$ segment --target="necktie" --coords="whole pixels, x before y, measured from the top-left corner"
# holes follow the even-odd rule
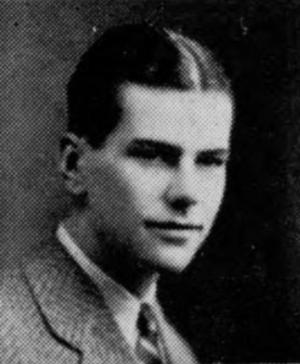
[[[162,340],[159,329],[157,319],[154,312],[152,307],[148,304],[144,303],[141,306],[140,312],[137,323],[138,335],[138,339],[136,349],[137,354],[144,364],[161,364],[165,363],[164,358],[164,353],[163,349]]]

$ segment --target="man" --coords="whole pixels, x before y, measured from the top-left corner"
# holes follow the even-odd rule
[[[156,299],[156,289],[159,276],[166,271],[179,272],[185,269],[204,242],[213,225],[223,198],[233,116],[233,102],[229,83],[221,68],[207,49],[189,38],[166,29],[158,29],[144,25],[124,25],[109,30],[84,54],[68,85],[69,126],[67,134],[63,140],[61,169],[67,188],[74,197],[74,208],[68,217],[60,224],[52,241],[43,242],[12,271],[7,272],[1,293],[0,336],[1,363],[163,363],[196,363],[196,358],[188,344],[168,321]]]

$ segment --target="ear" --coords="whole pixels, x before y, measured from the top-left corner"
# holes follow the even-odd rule
[[[64,178],[67,189],[72,193],[78,195],[86,192],[85,187],[85,181],[83,172],[80,163],[80,161],[84,153],[85,147],[86,142],[82,139],[71,133],[67,133],[63,138],[61,142],[61,152],[60,171]]]

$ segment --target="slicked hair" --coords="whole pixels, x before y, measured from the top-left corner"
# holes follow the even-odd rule
[[[68,131],[86,139],[93,148],[100,148],[107,137],[116,127],[121,119],[122,109],[118,99],[118,91],[121,85],[132,83],[137,85],[163,89],[215,91],[225,92],[231,97],[231,89],[230,82],[221,66],[206,47],[184,35],[164,28],[158,28],[143,24],[128,24],[110,28],[92,45],[82,57],[67,86],[68,112],[69,121]]]

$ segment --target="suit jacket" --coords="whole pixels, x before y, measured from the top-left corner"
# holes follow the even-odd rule
[[[0,293],[0,363],[5,364],[109,364],[137,364],[139,361],[121,333],[109,309],[105,304],[103,296],[89,278],[73,260],[54,237],[51,241],[44,242],[34,249],[14,267],[5,271]],[[171,327],[168,327],[168,336],[173,343],[171,352],[172,356],[171,363],[196,363],[186,353]]]

